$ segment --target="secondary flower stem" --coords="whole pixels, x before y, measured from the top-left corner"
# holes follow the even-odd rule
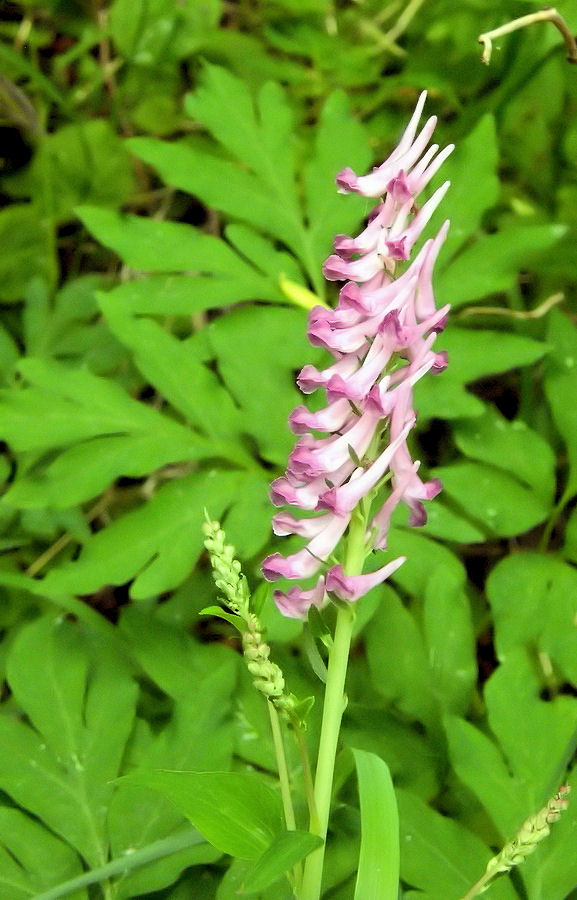
[[[318,817],[318,829],[311,828],[326,842],[330,810],[335,760],[342,717],[346,704],[344,689],[355,615],[353,607],[349,606],[338,610],[333,644],[330,651],[315,784],[315,800]],[[365,541],[366,519],[358,507],[351,519],[347,543],[344,568],[347,575],[361,575],[365,556]],[[325,844],[308,856],[305,865],[301,896],[301,900],[320,900]]]
[[[296,722],[294,728],[294,732],[302,767],[306,798],[310,820],[310,830],[316,834],[320,826],[314,793],[314,784],[311,769],[308,750],[303,730]]]
[[[290,781],[279,716],[277,711],[272,702],[267,702],[276,757],[284,816],[287,830],[292,831],[296,830],[296,823],[290,788]],[[297,890],[300,885],[302,874],[301,866],[297,865],[293,869],[294,886]]]

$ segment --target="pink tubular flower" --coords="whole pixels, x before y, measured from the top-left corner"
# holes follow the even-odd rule
[[[409,260],[411,252],[448,189],[449,181],[441,185],[424,204],[415,202],[452,151],[452,144],[440,151],[437,144],[427,147],[437,122],[434,116],[417,132],[426,96],[424,91],[396,149],[383,164],[364,177],[347,168],[337,175],[338,191],[380,199],[363,230],[355,237],[338,234],[322,272],[329,281],[346,281],[334,310],[319,305],[310,312],[308,334],[311,345],[325,348],[336,360],[322,372],[307,364],[296,381],[304,394],[324,388],[328,406],[315,413],[300,405],[290,415],[290,428],[300,436],[292,452],[286,473],[272,483],[271,497],[276,506],[290,505],[305,512],[303,517],[280,511],[273,520],[275,535],[300,535],[307,543],[301,550],[286,557],[276,552],[264,559],[262,569],[266,580],[307,578],[323,570],[312,589],[293,586],[286,592],[273,592],[278,609],[288,617],[305,618],[311,606],[321,607],[333,596],[352,603],[392,575],[404,561],[404,556],[389,562],[375,572],[348,576],[334,556],[358,503],[380,499],[366,533],[366,551],[386,549],[391,516],[401,502],[409,508],[409,525],[423,525],[426,521],[425,501],[433,498],[442,489],[438,478],[424,483],[418,475],[420,463],[413,460],[406,441],[416,421],[412,388],[424,375],[441,373],[447,365],[447,353],[432,350],[436,335],[445,325],[449,306],[436,309],[432,285],[433,268],[449,227],[446,221],[434,238],[426,241],[412,261],[398,273],[398,266]]]
[[[405,561],[406,557],[401,556],[374,572],[355,576],[346,576],[341,565],[333,566],[328,572],[326,578],[326,590],[335,594],[343,600],[354,601],[358,600],[374,587],[383,582],[399,568]]]

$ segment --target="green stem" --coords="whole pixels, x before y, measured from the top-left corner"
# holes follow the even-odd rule
[[[309,757],[308,749],[302,728],[296,723],[294,726],[294,733],[301,761],[305,791],[310,820],[310,830],[317,834],[320,825],[314,793],[314,786]]]
[[[272,702],[267,702],[271,724],[275,752],[277,763],[283,808],[287,830],[296,830],[296,823],[292,801],[290,787],[290,782],[278,712]]]
[[[319,835],[325,842],[328,829],[336,754],[342,717],[346,703],[344,689],[355,615],[353,606],[339,608],[333,643],[330,651],[315,784],[315,801],[318,814],[318,828],[314,829],[311,821],[311,831]],[[365,557],[365,541],[366,519],[358,507],[352,515],[345,555],[344,568],[348,575],[361,574]],[[320,847],[308,856],[305,863],[301,900],[320,900],[325,844]]]
[[[279,717],[278,713],[272,702],[267,701],[268,706],[278,771],[285,823],[288,831],[296,831],[296,822],[291,794],[290,781]],[[302,866],[298,864],[293,867],[293,881],[296,891],[300,889],[302,878]]]
[[[33,900],[56,900],[94,884],[101,883],[113,877],[124,875],[139,867],[174,854],[177,852],[205,842],[204,838],[195,829],[187,829],[164,839],[160,840],[101,866],[34,896]]]

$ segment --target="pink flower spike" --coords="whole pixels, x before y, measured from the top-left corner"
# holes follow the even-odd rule
[[[355,602],[374,587],[382,583],[388,578],[406,561],[406,557],[401,556],[374,572],[356,576],[346,576],[341,565],[334,566],[326,574],[326,590],[335,594],[343,600]]]
[[[287,617],[302,619],[306,618],[309,609],[313,606],[319,608],[323,605],[325,598],[325,580],[322,575],[313,589],[307,590],[303,590],[297,586],[293,586],[286,593],[279,590],[274,590],[273,597],[275,602],[280,612]]]
[[[368,492],[374,488],[387,471],[393,457],[414,425],[415,420],[413,417],[404,427],[396,438],[367,469],[356,469],[352,477],[346,484],[332,488],[321,495],[317,506],[318,510],[327,509],[339,516],[349,518],[352,511],[357,504]]]

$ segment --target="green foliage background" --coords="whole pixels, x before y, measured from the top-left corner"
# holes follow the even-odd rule
[[[122,898],[232,900],[261,848],[233,846],[199,835],[175,806],[133,781],[111,783],[136,768],[264,773],[271,785],[275,766],[265,709],[249,683],[227,625],[197,615],[214,597],[199,531],[204,507],[221,517],[255,587],[261,558],[272,548],[268,483],[282,470],[292,442],[285,420],[299,400],[294,371],[320,357],[305,342],[306,315],[282,289],[287,279],[331,301],[320,271],[335,232],[352,233],[368,210],[365,200],[337,195],[333,176],[345,165],[364,170],[390,152],[421,88],[429,88],[428,110],[440,116],[436,140],[458,145],[442,172],[453,181],[441,213],[453,222],[437,271],[436,299],[453,304],[452,321],[438,342],[451,355],[447,373],[418,386],[419,457],[445,487],[419,532],[396,519],[390,549],[409,558],[393,579],[364,600],[350,673],[343,745],[381,755],[392,771],[400,810],[402,896],[408,900],[459,900],[497,849],[564,779],[577,782],[577,572],[577,327],[577,75],[554,28],[542,24],[498,40],[489,69],[480,64],[478,34],[540,7],[530,0],[341,0],[85,0],[5,2],[0,19],[0,304],[0,478],[0,679],[0,900]],[[487,894],[497,900],[577,899],[576,802],[547,841],[512,878],[499,880]],[[360,818],[347,750],[339,760],[340,797],[328,850],[326,899],[353,898]],[[302,647],[300,623],[281,619],[267,596],[263,616],[291,689],[305,696],[322,693]],[[243,812],[249,822],[278,798],[255,796]],[[575,4],[562,0],[557,7],[577,33]],[[308,736],[314,748],[320,703],[311,712]],[[289,896],[281,881],[272,888],[275,899]]]

